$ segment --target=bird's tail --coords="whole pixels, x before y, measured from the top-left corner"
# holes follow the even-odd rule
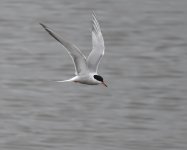
[[[58,82],[72,82],[73,81],[72,78],[71,79],[65,80],[55,81]]]

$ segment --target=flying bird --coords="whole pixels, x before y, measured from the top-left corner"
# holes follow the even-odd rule
[[[98,22],[95,14],[93,11],[92,16],[92,50],[87,58],[84,55],[77,46],[71,43],[66,40],[61,36],[55,32],[53,30],[42,23],[39,24],[55,39],[63,45],[68,53],[71,57],[73,61],[75,69],[75,76],[72,78],[67,80],[59,81],[56,82],[74,82],[91,85],[95,85],[102,84],[107,87],[106,83],[104,81],[103,77],[101,76],[97,73],[99,64],[102,57],[103,57],[105,49],[103,36],[102,35],[99,23]]]

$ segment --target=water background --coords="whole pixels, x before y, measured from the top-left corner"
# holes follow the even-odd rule
[[[187,8],[187,0],[79,0],[75,1],[71,0],[0,0],[0,7],[0,150],[7,150],[187,150]],[[53,81],[68,79],[74,75],[74,69],[72,61],[63,47],[46,33],[38,23],[43,22],[77,45],[87,56],[91,49],[91,13],[93,9],[96,13],[105,39],[106,52],[100,65],[99,72],[107,82],[108,88],[101,86],[90,86],[72,83],[57,83]]]

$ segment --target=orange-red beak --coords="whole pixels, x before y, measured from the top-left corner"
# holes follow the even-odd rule
[[[101,83],[106,87],[108,87],[104,81]]]

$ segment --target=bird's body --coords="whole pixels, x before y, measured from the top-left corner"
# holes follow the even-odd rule
[[[92,50],[88,57],[86,58],[80,50],[73,44],[69,42],[62,37],[60,36],[51,29],[45,25],[41,23],[40,24],[49,34],[64,46],[71,57],[74,63],[75,69],[75,74],[76,76],[68,80],[58,81],[59,82],[76,82],[84,84],[93,85],[102,84],[106,86],[107,86],[104,82],[102,77],[97,73],[99,63],[101,59],[104,54],[105,47],[104,46],[104,42],[100,27],[98,22],[96,18],[94,12],[92,15]]]
[[[90,74],[85,74],[76,76],[68,80],[58,81],[59,82],[73,82],[85,84],[90,85],[97,85],[101,83],[93,78],[93,76],[96,74],[92,73],[88,73]]]

